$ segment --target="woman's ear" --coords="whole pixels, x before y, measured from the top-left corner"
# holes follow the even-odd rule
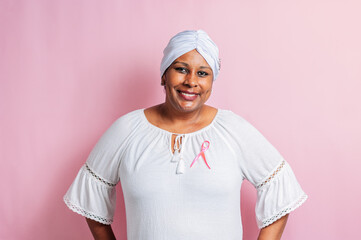
[[[161,79],[161,86],[165,86],[166,80],[165,74],[164,73]]]

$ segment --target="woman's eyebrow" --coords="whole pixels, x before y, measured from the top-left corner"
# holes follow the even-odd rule
[[[177,64],[178,63],[183,65],[187,67],[189,67],[189,65],[187,63],[178,61],[174,61],[176,62],[173,62],[173,64]],[[210,67],[205,66],[201,66],[200,69],[205,69],[206,68],[212,70]]]
[[[201,66],[200,69],[204,69],[205,68],[212,70],[210,67],[205,66]]]
[[[187,63],[183,62],[176,61],[172,64],[175,64],[179,63],[188,67],[189,65]]]

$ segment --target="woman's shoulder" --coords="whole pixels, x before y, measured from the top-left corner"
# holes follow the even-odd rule
[[[235,136],[238,140],[242,140],[250,142],[252,142],[257,145],[258,144],[264,143],[265,138],[261,132],[253,123],[242,116],[233,112],[230,110],[222,110],[221,109],[222,113],[219,118],[218,121],[222,128],[223,129],[227,129],[227,132],[231,133],[231,135]]]
[[[254,134],[258,134],[258,130],[251,122],[241,115],[234,112],[230,110],[224,109],[219,109],[219,113],[217,119],[217,121],[221,128],[226,129],[230,132],[232,132],[240,136],[246,136]]]
[[[124,133],[133,131],[140,124],[142,120],[143,109],[136,109],[138,110],[133,110],[120,116],[116,119],[113,122],[110,127],[113,131],[124,134]]]
[[[232,111],[233,110],[223,109],[219,108],[218,111],[218,116],[221,121],[225,123],[234,124],[247,124],[248,122],[247,120],[240,115]]]
[[[119,116],[116,120],[117,121],[128,121],[139,120],[139,117],[143,114],[144,110],[145,109],[136,109]]]

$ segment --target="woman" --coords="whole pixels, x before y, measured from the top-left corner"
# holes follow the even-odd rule
[[[219,70],[218,48],[203,30],[181,32],[172,38],[165,49],[161,65],[161,84],[165,90],[165,103],[145,109],[136,110],[117,119],[103,135],[94,148],[64,198],[69,208],[86,217],[89,226],[95,239],[116,239],[110,226],[115,209],[115,185],[120,181],[122,186],[126,210],[128,240],[157,240],[192,239],[223,240],[242,239],[242,228],[240,214],[240,191],[242,180],[247,179],[256,187],[258,195],[256,207],[257,222],[260,229],[259,239],[280,239],[287,220],[288,214],[302,204],[307,197],[299,185],[290,167],[280,154],[254,127],[241,117],[228,110],[217,109],[205,104],[211,94],[213,81],[216,80]]]

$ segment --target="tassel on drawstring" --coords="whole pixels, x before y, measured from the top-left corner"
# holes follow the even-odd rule
[[[175,150],[172,157],[171,162],[178,162],[179,160],[179,154],[180,156],[179,151],[180,150]]]
[[[178,162],[176,172],[178,174],[183,174],[185,169],[185,163],[183,157],[181,157]]]

